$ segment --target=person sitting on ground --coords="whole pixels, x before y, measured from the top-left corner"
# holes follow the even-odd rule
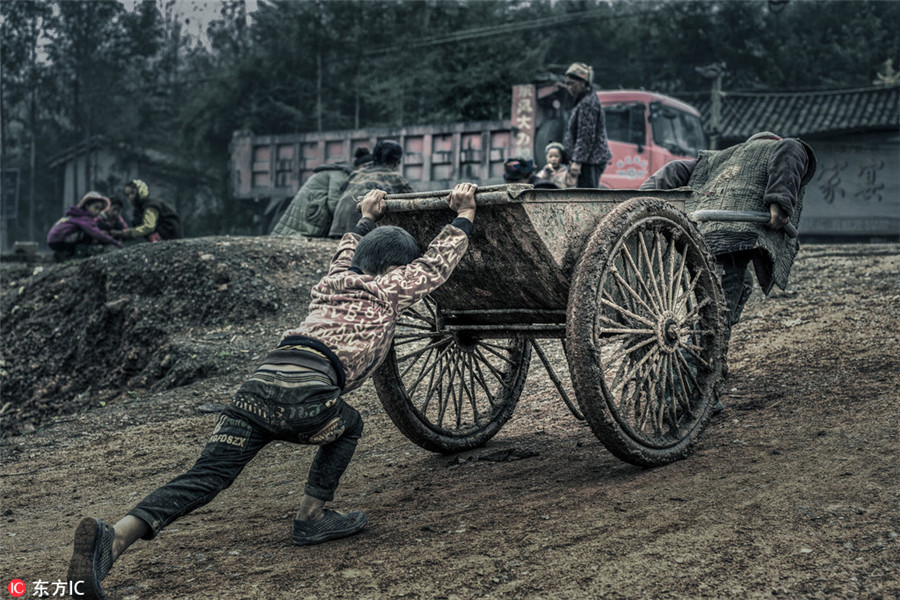
[[[567,181],[570,178],[564,146],[558,142],[551,142],[545,148],[545,152],[547,163],[536,175],[537,178],[551,182],[561,189],[568,187],[575,187],[577,182],[573,176],[571,182]]]
[[[152,242],[183,238],[180,218],[172,207],[163,201],[150,198],[148,185],[143,181],[136,179],[126,184],[124,190],[125,196],[132,205],[134,210],[133,228],[122,231],[113,231],[112,235],[119,239],[128,240],[139,238]]]
[[[805,186],[812,178],[816,169],[816,159],[811,147],[797,139],[783,139],[771,132],[759,132],[745,142],[726,149],[701,151],[698,158],[669,162],[640,186],[640,190],[666,190],[684,186],[692,187],[691,196],[685,207],[688,213],[700,210],[732,210],[765,212],[771,215],[767,223],[713,221],[700,223],[699,228],[712,253],[723,270],[722,283],[726,304],[726,347],[730,340],[732,327],[736,324],[751,293],[753,281],[748,266],[752,262],[762,292],[768,295],[774,284],[785,289],[791,267],[799,248],[798,239],[787,236],[783,229],[789,221],[796,227],[799,220]],[[724,406],[719,401],[716,407],[718,413]]]
[[[64,260],[69,258],[89,256],[103,251],[109,246],[122,247],[122,243],[112,237],[98,227],[97,218],[109,203],[108,199],[97,192],[89,191],[77,205],[71,207],[66,211],[66,215],[55,223],[48,233],[47,242],[56,260]]]
[[[85,597],[105,597],[101,584],[116,559],[139,538],[151,539],[175,520],[204,505],[229,486],[257,453],[272,440],[320,446],[308,473],[305,492],[293,523],[292,543],[309,545],[355,534],[367,525],[367,517],[361,510],[343,514],[323,507],[330,501],[353,454],[363,427],[361,415],[342,398],[360,386],[387,356],[400,314],[446,282],[466,251],[476,211],[474,184],[458,184],[446,200],[457,217],[440,231],[422,255],[412,235],[398,227],[375,225],[386,212],[385,191],[371,190],[361,203],[362,216],[353,231],[342,237],[326,276],[312,289],[308,315],[299,327],[285,331],[278,345],[236,393],[230,406],[223,411],[198,461],[190,470],[154,491],[113,526],[93,517],[84,517],[76,528],[68,580],[84,582]]]
[[[105,231],[122,231],[130,229],[121,214],[124,207],[123,201],[116,197],[109,199],[109,205],[99,216],[97,220],[98,227]]]
[[[361,147],[356,150],[353,164],[342,162],[323,165],[315,168],[312,174],[302,186],[283,215],[273,229],[270,235],[279,236],[294,236],[323,237],[327,236],[331,227],[333,216],[345,184],[353,170],[371,162],[373,158],[367,147]]]
[[[377,143],[373,150],[373,162],[354,171],[346,181],[336,208],[329,233],[329,237],[340,237],[352,229],[358,217],[357,206],[359,201],[369,190],[379,189],[391,194],[409,193],[414,191],[405,178],[398,172],[403,153],[402,147],[396,142],[391,140],[384,140]]]

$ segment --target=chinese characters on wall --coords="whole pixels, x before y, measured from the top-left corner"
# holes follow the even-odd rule
[[[536,109],[537,109],[534,86],[528,85],[521,85],[513,87],[513,112],[511,122],[514,136],[513,141],[512,156],[527,159],[533,159],[533,147],[535,131]]]
[[[849,161],[841,158],[831,158],[825,161],[819,172],[817,186],[823,200],[830,205],[846,199],[861,200],[867,202],[882,202],[885,189],[885,161],[871,156],[864,159],[862,163],[851,165]]]

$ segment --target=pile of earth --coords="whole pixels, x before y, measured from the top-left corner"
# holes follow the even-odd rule
[[[4,327],[0,371],[5,398],[1,410],[4,437],[33,431],[57,417],[116,401],[130,393],[174,388],[235,367],[234,355],[257,353],[260,344],[272,345],[279,329],[301,321],[307,309],[309,288],[323,275],[336,246],[335,241],[269,237],[212,237],[157,244],[144,244],[84,260],[44,266],[4,264],[0,312]]]

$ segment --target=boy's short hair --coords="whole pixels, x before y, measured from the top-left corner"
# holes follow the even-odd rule
[[[364,236],[357,246],[351,265],[371,274],[380,275],[386,273],[389,267],[406,265],[420,257],[418,246],[414,238],[404,229],[394,226],[381,226]]]
[[[124,208],[124,204],[122,200],[120,198],[116,197],[112,197],[109,201],[109,206],[112,207],[119,207],[120,209]]]
[[[359,167],[365,164],[372,162],[374,159],[367,146],[363,146],[356,149],[353,162],[354,167]]]

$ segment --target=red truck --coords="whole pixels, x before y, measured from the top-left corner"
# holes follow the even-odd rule
[[[561,82],[551,80],[532,84],[514,86],[510,120],[469,122],[390,128],[377,128],[296,134],[256,135],[248,131],[235,131],[231,146],[231,183],[234,196],[244,200],[280,202],[293,196],[317,166],[330,162],[347,161],[359,146],[373,147],[381,139],[396,139],[405,150],[401,172],[416,190],[448,189],[462,180],[483,184],[502,183],[503,162],[510,157],[533,158],[538,166],[544,166],[544,146],[551,141],[562,141],[572,99]],[[613,157],[600,181],[602,186],[619,189],[635,189],[656,170],[672,159],[692,157],[708,146],[698,110],[673,98],[647,91],[619,90],[597,92],[605,111],[608,136]]]

